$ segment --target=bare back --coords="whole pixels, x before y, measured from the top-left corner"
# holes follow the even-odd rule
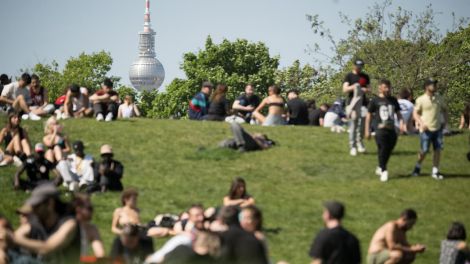
[[[397,227],[396,223],[393,221],[391,221],[386,223],[377,230],[373,236],[369,248],[368,253],[371,254],[377,253],[381,251],[386,249],[391,250],[393,249],[394,245],[398,244],[404,246],[408,246],[408,244],[405,231]]]

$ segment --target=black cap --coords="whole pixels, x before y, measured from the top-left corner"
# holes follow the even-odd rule
[[[211,82],[207,81],[205,81],[204,83],[203,81],[202,87],[207,87],[212,89],[213,88],[213,84]]]
[[[84,145],[82,141],[78,140],[79,141],[75,141],[73,144],[73,150],[76,151],[83,151],[84,149]]]
[[[438,81],[432,78],[430,78],[426,80],[425,79],[424,86],[425,87],[429,85],[434,85],[438,83]]]
[[[328,201],[323,204],[325,209],[329,212],[331,218],[335,219],[340,220],[342,219],[344,215],[345,209],[343,204],[337,201]]]
[[[74,84],[73,84],[69,86],[70,91],[73,93],[75,93],[75,94],[80,92],[80,87],[78,85]]]
[[[361,59],[357,59],[354,61],[354,65],[359,66],[364,66],[365,64],[363,60]]]
[[[113,88],[113,83],[111,79],[109,78],[105,78],[103,82],[103,86],[104,84],[106,87]]]

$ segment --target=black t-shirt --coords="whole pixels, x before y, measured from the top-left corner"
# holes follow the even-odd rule
[[[305,101],[299,98],[295,98],[293,99],[288,101],[287,104],[288,109],[289,113],[289,124],[300,125],[307,125],[309,121],[308,120],[308,107]]]
[[[342,227],[337,227],[330,229],[324,229],[319,232],[312,243],[309,253],[310,257],[317,259],[321,259],[324,264],[356,264],[361,263],[361,256],[359,242],[355,236]]]
[[[400,106],[397,99],[393,96],[385,97],[377,97],[379,96],[373,98],[370,102],[368,106],[368,112],[374,114],[374,124],[376,125],[375,129],[388,129],[393,130],[395,127],[395,114],[400,112]]]
[[[152,238],[143,236],[139,237],[139,241],[137,247],[133,249],[127,248],[123,245],[119,236],[117,236],[114,240],[112,247],[111,254],[111,259],[116,260],[123,261],[123,263],[143,263],[147,257],[147,256],[151,255],[154,251],[153,246],[153,242]]]
[[[234,264],[267,264],[268,261],[265,249],[263,245],[254,235],[247,232],[242,229],[238,226],[234,225],[229,227],[229,230],[221,234],[222,240],[222,261],[219,263]]]
[[[37,157],[39,158],[35,158],[33,163],[25,163],[25,169],[30,182],[35,183],[41,180],[49,180],[49,175],[50,171],[54,169],[54,165],[48,160],[43,157]]]
[[[245,94],[241,94],[236,100],[238,100],[240,105],[245,106],[251,106],[254,108],[258,107],[261,101],[260,97],[256,96],[258,95],[253,95],[249,97]],[[242,116],[246,116],[247,114],[252,113],[246,111],[238,110],[238,113],[242,115]]]
[[[321,110],[319,107],[318,109],[316,109],[309,111],[309,125],[318,126],[320,126],[320,119],[324,119],[326,112]]]
[[[199,255],[194,252],[189,246],[181,245],[177,247],[172,251],[165,255],[163,263],[166,264],[209,264],[216,263],[216,261],[211,256],[207,255]]]
[[[345,76],[344,81],[349,83],[349,85],[352,85],[356,83],[359,83],[361,87],[365,88],[366,87],[370,84],[370,79],[368,75],[364,73],[354,74],[356,73],[350,72]],[[354,91],[352,91],[348,93],[348,96],[346,104],[347,106],[349,103],[352,99],[354,95]],[[367,107],[367,99],[364,93],[363,100],[363,105]]]
[[[224,96],[219,99],[220,100],[210,102],[208,113],[209,115],[213,115],[221,117],[225,117],[227,114],[229,110],[229,103],[225,96]]]

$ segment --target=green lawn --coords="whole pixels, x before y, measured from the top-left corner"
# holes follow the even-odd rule
[[[464,222],[470,230],[469,194],[470,186],[470,164],[464,155],[469,150],[468,134],[446,137],[441,171],[449,176],[443,181],[435,181],[428,175],[417,178],[407,177],[413,168],[419,143],[417,136],[401,137],[389,164],[390,181],[382,184],[374,173],[376,162],[376,148],[373,141],[367,142],[368,154],[355,157],[348,156],[347,134],[334,134],[325,129],[308,127],[280,127],[268,128],[249,126],[246,130],[266,133],[279,144],[272,149],[264,152],[246,153],[217,149],[217,143],[230,135],[227,123],[219,123],[144,119],[101,123],[91,120],[69,120],[65,122],[65,130],[72,140],[82,139],[85,143],[86,151],[97,157],[100,144],[108,143],[113,146],[116,158],[125,164],[124,185],[138,188],[140,193],[139,204],[144,222],[151,220],[156,213],[168,212],[179,213],[192,203],[201,202],[207,206],[218,206],[227,192],[231,181],[235,177],[240,176],[246,178],[248,191],[256,198],[257,204],[263,211],[266,229],[280,231],[267,233],[272,260],[287,260],[292,264],[309,262],[307,252],[313,236],[322,228],[321,215],[321,203],[331,198],[345,202],[347,209],[344,225],[359,237],[364,257],[373,232],[387,220],[397,218],[402,209],[411,207],[417,210],[419,218],[417,225],[409,234],[409,241],[424,243],[429,249],[418,257],[416,263],[434,263],[438,260],[440,241],[445,235],[451,221],[458,220]],[[112,237],[110,225],[113,210],[120,205],[119,193],[93,195],[95,210],[94,220],[100,228],[107,250],[110,249]],[[11,184],[14,168],[0,168],[0,212],[5,214],[17,225],[17,220],[14,211],[26,198],[28,194],[13,191]],[[42,139],[42,122],[23,122],[34,143]],[[429,173],[431,159],[427,159],[422,171]],[[157,240],[157,246],[161,245],[164,240]]]

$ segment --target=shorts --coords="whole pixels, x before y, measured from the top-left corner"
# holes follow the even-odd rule
[[[281,115],[268,115],[262,125],[265,126],[269,126],[284,125],[285,123],[285,121]]]
[[[443,136],[442,129],[440,129],[436,131],[425,131],[420,133],[420,139],[421,153],[428,153],[430,148],[430,144],[432,143],[434,151],[442,150],[443,148]]]
[[[390,255],[388,250],[386,249],[383,250],[372,254],[368,254],[367,259],[367,264],[383,264],[388,260],[390,259]]]

